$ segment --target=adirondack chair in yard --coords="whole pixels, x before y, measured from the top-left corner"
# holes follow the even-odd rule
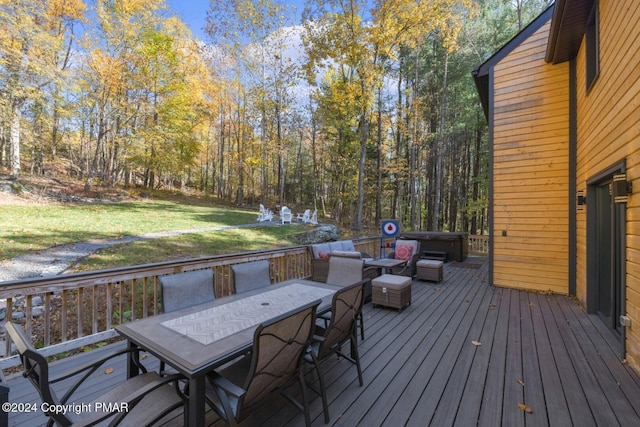
[[[282,223],[283,224],[287,223],[291,224],[292,222],[292,214],[291,209],[286,206],[281,207],[280,215]]]
[[[307,223],[309,220],[311,214],[310,209],[306,209],[303,214],[297,214],[297,219],[302,221],[303,223]]]
[[[265,208],[263,204],[260,204],[260,209],[257,220],[259,222],[267,221],[271,221],[273,218],[273,213],[272,211]]]
[[[309,223],[315,225],[319,224],[318,223],[317,218],[317,208],[310,217],[308,217],[306,221],[304,219],[303,222],[305,223]]]

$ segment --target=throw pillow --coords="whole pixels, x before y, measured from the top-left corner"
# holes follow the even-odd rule
[[[328,260],[329,258],[329,253],[327,252],[319,252],[319,258],[324,260]]]
[[[395,254],[395,258],[399,260],[403,260],[407,261],[411,258],[413,250],[413,247],[409,246],[401,245],[397,245],[396,247]]]

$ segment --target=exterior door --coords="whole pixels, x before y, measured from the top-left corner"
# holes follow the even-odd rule
[[[617,330],[617,319],[620,313],[616,306],[617,290],[615,273],[616,253],[615,248],[616,244],[615,240],[614,207],[610,189],[611,185],[610,181],[596,186],[596,207],[597,227],[595,230],[597,243],[596,247],[597,271],[597,313],[611,329]]]
[[[587,226],[588,263],[587,305],[589,312],[596,313],[621,341],[620,354],[624,358],[625,346],[625,331],[620,322],[620,316],[625,314],[625,260],[626,228],[626,203],[616,203],[612,194],[613,175],[622,171],[618,169],[590,182],[588,189],[589,196],[587,208],[588,215]]]

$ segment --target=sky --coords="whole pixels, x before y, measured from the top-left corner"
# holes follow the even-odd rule
[[[203,29],[205,25],[206,17],[206,13],[209,7],[210,0],[167,0],[167,4],[170,9],[174,11],[191,30],[194,36],[205,42],[206,37]]]
[[[206,36],[203,29],[205,25],[206,18],[206,14],[210,4],[210,0],[167,0],[166,3],[170,9],[174,11],[191,30],[194,36],[205,42],[206,40]],[[289,2],[291,4],[295,4],[298,15],[300,15],[304,6],[304,0],[294,0]]]

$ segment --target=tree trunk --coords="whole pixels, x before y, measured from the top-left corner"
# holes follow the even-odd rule
[[[420,43],[418,43],[416,53],[414,67],[414,80],[413,84],[414,88],[413,111],[413,132],[412,143],[410,147],[408,171],[409,174],[408,179],[410,202],[410,229],[416,229],[417,211],[417,204],[416,183],[415,179],[417,166],[417,152],[419,132],[418,133],[419,113],[419,96],[418,92],[419,64]]]
[[[360,231],[362,228],[362,219],[364,200],[364,182],[365,176],[366,154],[366,147],[368,136],[368,119],[366,113],[363,113],[361,120],[361,144],[360,157],[358,171],[358,186],[357,205],[354,226],[354,231]]]
[[[442,162],[443,164],[442,153],[444,148],[445,130],[446,97],[447,87],[448,61],[449,55],[448,50],[445,54],[442,99],[440,109],[440,125],[436,157],[436,169],[435,196],[433,219],[433,231],[439,231],[440,227],[439,221],[441,200],[442,182]]]
[[[376,148],[377,146],[376,173],[376,185],[377,189],[375,213],[375,226],[381,225],[382,207],[381,208],[382,201],[382,136],[383,138],[382,131],[382,111],[383,107],[382,96],[382,89],[378,88],[378,118],[377,141]]]
[[[21,110],[22,102],[15,100],[12,103],[12,112],[10,134],[10,157],[11,175],[17,176],[21,174],[20,153],[20,130]]]

